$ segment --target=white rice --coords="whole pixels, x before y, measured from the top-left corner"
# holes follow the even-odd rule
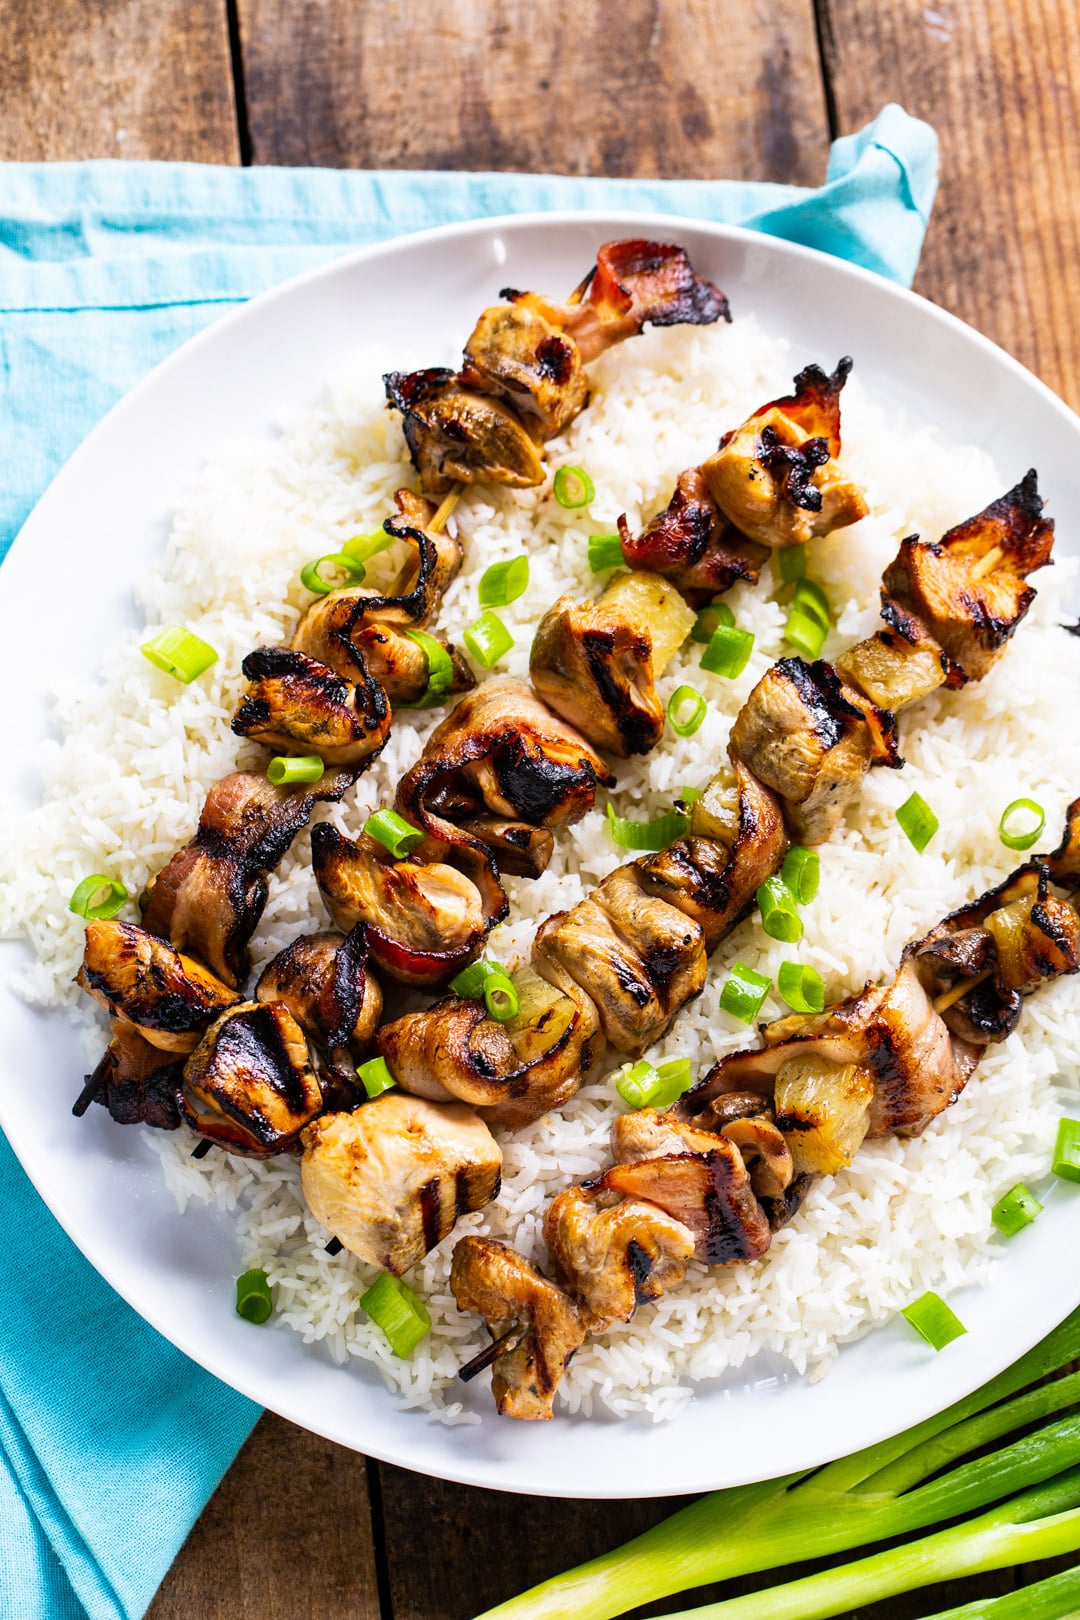
[[[188,689],[152,670],[137,650],[145,631],[114,647],[97,683],[57,694],[58,741],[44,746],[45,803],[4,838],[1,927],[29,938],[36,958],[23,989],[41,1005],[73,1004],[83,925],[65,909],[73,885],[90,870],[119,874],[133,895],[192,833],[206,789],[230,768],[262,757],[230,734],[243,657],[254,645],[286,640],[305,598],[297,579],[302,563],[382,524],[398,484],[412,481],[397,421],[383,409],[379,376],[390,356],[369,351],[349,361],[317,408],[287,416],[275,441],[235,446],[216,457],[178,511],[166,555],[138,591],[148,627],[185,623],[220,650],[219,663]],[[561,1386],[562,1410],[671,1417],[691,1399],[693,1381],[715,1377],[767,1350],[816,1377],[838,1350],[927,1288],[948,1289],[986,1277],[997,1247],[989,1217],[992,1202],[1015,1181],[1044,1175],[1056,1118],[1077,1086],[1080,1019],[1074,982],[1063,980],[1029,999],[1017,1034],[990,1052],[960,1100],[918,1140],[867,1143],[848,1172],[821,1180],[763,1261],[718,1274],[696,1267],[684,1286],[581,1349]],[[980,686],[934,696],[901,722],[904,772],[875,771],[822,857],[822,882],[799,947],[777,945],[747,921],[716,952],[704,994],[681,1014],[653,1056],[690,1056],[698,1075],[717,1057],[751,1043],[750,1031],[718,1011],[719,987],[736,958],[771,976],[793,955],[821,971],[830,1000],[893,972],[905,942],[1013,867],[996,831],[1004,804],[1023,793],[1045,805],[1049,838],[1080,787],[1080,739],[1067,696],[1080,690],[1080,642],[1060,632],[1067,561],[1036,579],[1040,597],[1007,656]],[[445,601],[440,624],[453,636],[476,614],[476,579],[492,561],[528,551],[531,587],[504,615],[518,640],[500,672],[525,673],[534,625],[559,592],[591,589],[584,540],[626,511],[633,526],[667,501],[675,474],[713,449],[719,432],[786,388],[803,359],[745,317],[730,327],[652,332],[596,365],[593,401],[549,459],[588,467],[597,491],[588,514],[565,513],[544,491],[522,495],[470,492],[457,508],[467,564]],[[189,1133],[146,1133],[181,1210],[193,1199],[236,1212],[235,1268],[265,1266],[274,1286],[278,1321],[340,1362],[371,1361],[405,1406],[428,1408],[447,1422],[476,1420],[455,1398],[455,1368],[487,1340],[477,1319],[459,1316],[447,1284],[452,1244],[463,1231],[492,1233],[542,1261],[541,1218],[552,1193],[606,1164],[608,1125],[621,1106],[605,1071],[560,1114],[503,1134],[503,1191],[409,1274],[433,1315],[433,1332],[410,1361],[398,1361],[356,1303],[374,1274],[348,1253],[325,1255],[326,1232],[305,1212],[294,1158],[261,1164],[217,1152],[193,1162]],[[982,451],[948,446],[870,405],[855,378],[844,395],[845,464],[867,492],[873,515],[812,549],[811,572],[827,586],[838,620],[826,656],[875,628],[880,572],[908,531],[935,536],[997,494],[1024,469],[994,467]],[[731,720],[764,669],[781,653],[784,618],[765,581],[730,593],[737,620],[757,636],[749,668],[732,683],[700,674],[693,643],[663,677],[664,697],[684,679],[706,687],[710,711],[698,733],[621,767],[614,802],[621,813],[659,813],[682,784],[703,785],[721,762]],[[511,881],[512,916],[492,944],[505,961],[523,959],[539,919],[572,903],[621,860],[599,809],[559,835],[552,867],[538,882]],[[302,835],[275,875],[255,948],[256,963],[327,920],[310,873],[308,836]],[[354,833],[418,755],[438,715],[397,718],[388,748],[343,804],[318,812]],[[922,857],[909,846],[892,813],[916,789],[932,804],[942,828]],[[89,1060],[100,1055],[103,1023],[82,1003]],[[763,1015],[787,1010],[771,997]]]

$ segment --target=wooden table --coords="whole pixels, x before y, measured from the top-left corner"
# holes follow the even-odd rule
[[[818,184],[831,136],[856,129],[890,99],[936,124],[943,147],[942,185],[916,288],[1000,342],[1075,406],[1080,404],[1080,9],[1067,0],[658,0],[344,0],[0,0],[0,159],[119,157],[335,166],[545,170],[617,176],[738,177]],[[669,1502],[579,1503],[520,1498],[440,1483],[364,1459],[269,1416],[263,1418],[183,1548],[149,1613],[156,1620],[459,1620],[549,1574],[616,1544],[669,1512]],[[903,1620],[1015,1585],[1010,1572],[861,1610],[861,1620]]]

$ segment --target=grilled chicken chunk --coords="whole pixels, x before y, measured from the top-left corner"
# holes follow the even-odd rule
[[[275,787],[261,774],[237,772],[216,783],[206,798],[194,838],[149,882],[141,900],[143,927],[204,961],[223,983],[234,987],[245,979],[251,967],[247,946],[263,913],[268,893],[267,874],[285,854],[297,834],[307,825],[315,803],[339,800],[356,777],[351,769],[328,770],[316,785],[289,788]]]
[[[499,1414],[524,1419],[551,1419],[554,1395],[568,1362],[584,1340],[586,1327],[573,1301],[553,1283],[543,1277],[511,1247],[489,1239],[469,1236],[461,1239],[454,1248],[450,1284],[460,1311],[472,1311],[484,1317],[499,1349],[491,1358],[493,1394]],[[487,1365],[489,1352],[481,1360]]]
[[[318,754],[327,765],[356,766],[372,760],[384,746],[390,732],[391,714],[382,689],[370,679],[354,684],[306,654],[286,648],[260,647],[245,657],[241,670],[251,684],[235,712],[231,730],[285,754]]]
[[[562,1283],[573,1296],[589,1333],[599,1333],[616,1321],[630,1321],[638,1304],[654,1300],[685,1279],[687,1260],[694,1254],[694,1233],[654,1205],[610,1193],[594,1193],[583,1187],[572,1187],[559,1194],[550,1204],[544,1219],[544,1237]]]
[[[830,378],[814,364],[795,377],[795,393],[765,405],[721,439],[719,450],[702,465],[701,471],[713,501],[736,528],[753,541],[770,548],[788,547],[859,521],[869,509],[857,487],[843,475],[837,461],[840,450],[839,397],[852,365],[845,357]]]
[[[106,1107],[114,1121],[123,1124],[144,1123],[156,1128],[172,1130],[178,1128],[181,1121],[179,1094],[182,1083],[183,1059],[150,1043],[133,1025],[117,1023],[106,1051],[73,1107],[72,1113],[80,1117],[94,1100]]]
[[[684,470],[677,480],[676,489],[667,507],[654,517],[637,537],[631,534],[625,515],[619,517],[618,524],[624,558],[628,568],[656,573],[668,578],[688,601],[698,608],[715,595],[725,592],[739,580],[755,583],[769,554],[768,549],[743,536],[723,514],[711,496],[701,467]]]
[[[734,1117],[717,1125],[703,1125],[704,1116],[685,1118],[678,1109],[661,1112],[644,1108],[618,1117],[613,1123],[611,1137],[613,1155],[620,1163],[633,1163],[642,1159],[687,1152],[708,1153],[715,1148],[718,1134],[737,1147],[750,1175],[752,1188],[759,1197],[779,1198],[791,1181],[795,1170],[787,1143],[767,1113],[761,1097],[755,1097],[753,1115],[744,1108]]]
[[[470,1109],[460,1104],[438,1104],[390,1090],[350,1113],[325,1114],[304,1132],[301,1177],[305,1197],[315,1217],[349,1252],[399,1277],[448,1235],[460,1215],[483,1208],[499,1192],[502,1153],[489,1131]]]
[[[1036,591],[1025,583],[1028,574],[1050,563],[1054,532],[1053,520],[1045,520],[1034,468],[1022,481],[976,516],[950,530],[938,542],[924,542],[914,535],[902,541],[899,554],[883,575],[883,599],[916,616],[949,657],[954,685],[985,676],[1026,614]]]
[[[360,923],[346,935],[329,932],[299,937],[272,959],[259,978],[254,994],[259,1002],[282,1003],[324,1056],[329,1073],[347,1089],[339,1095],[325,1097],[328,1105],[346,1107],[358,1100],[355,1088],[356,1065],[369,1051],[382,1011],[381,988],[367,966],[368,951],[365,927]]]
[[[237,995],[198,962],[176,950],[144,928],[116,920],[89,922],[86,928],[83,963],[75,981],[120,1022],[135,1026],[152,1046],[171,1052],[189,1052],[197,1045],[202,1034],[223,1009],[238,1001]]]
[[[406,442],[427,494],[444,494],[457,482],[485,481],[525,489],[543,483],[545,472],[540,453],[529,432],[509,404],[464,384],[462,378],[445,368],[431,368],[408,373],[390,372],[383,377],[388,403],[401,413]]]
[[[1067,810],[1062,839],[1057,848],[1048,856],[1039,858],[1039,864],[1044,864],[1051,880],[1071,893],[1080,887],[1080,797],[1071,803]]]
[[[465,361],[460,380],[465,386],[508,401],[530,433],[541,441],[559,434],[588,403],[589,387],[578,345],[545,316],[522,301],[490,307],[483,312],[465,347]]]
[[[728,1265],[756,1259],[767,1251],[772,1235],[767,1218],[756,1198],[739,1150],[723,1137],[694,1131],[693,1136],[708,1135],[708,1149],[689,1145],[678,1151],[650,1155],[630,1163],[618,1163],[586,1187],[652,1203],[689,1229],[694,1239],[694,1256],[708,1266]]]
[[[199,1135],[241,1154],[259,1158],[297,1149],[300,1130],[318,1115],[323,1106],[323,1093],[314,1072],[303,1031],[284,1004],[253,1001],[239,1003],[216,1020],[184,1066],[181,1103],[185,1120]]]
[[[730,745],[733,754],[782,799],[785,819],[792,836],[805,845],[824,842],[831,836],[871,764],[899,765],[893,717],[847,687],[830,664],[820,660],[810,664],[797,657],[781,659],[768,670],[751,693],[732,726]]]
[[[652,573],[616,574],[598,600],[575,603],[568,597],[559,598],[538,626],[530,658],[530,674],[539,697],[598,746],[622,757],[648,752],[660,739],[666,715],[654,684],[693,627],[696,616],[674,587]]]

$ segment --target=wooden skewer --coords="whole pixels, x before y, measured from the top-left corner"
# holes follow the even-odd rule
[[[459,1369],[457,1376],[463,1382],[469,1382],[494,1362],[500,1354],[515,1349],[524,1337],[527,1330],[524,1325],[516,1325],[496,1339],[492,1343]]]
[[[969,577],[970,582],[974,583],[990,572],[995,568],[1004,555],[1003,547],[999,546],[994,546],[987,552],[973,568]]]
[[[324,1247],[325,1251],[328,1255],[335,1256],[340,1253],[344,1246],[340,1239],[333,1235]]]
[[[936,1012],[941,1013],[960,1000],[972,990],[991,976],[994,968],[987,968],[974,979],[963,981],[935,998],[933,1005]]]
[[[461,483],[456,483],[447,494],[438,508],[429,527],[431,532],[441,532],[464,491],[465,486]]]
[[[200,1160],[207,1155],[215,1144],[213,1141],[207,1138],[203,1138],[196,1145],[190,1154],[193,1159]]]

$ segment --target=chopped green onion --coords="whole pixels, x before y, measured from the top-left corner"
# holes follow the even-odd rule
[[[261,1324],[268,1320],[274,1308],[267,1273],[260,1269],[251,1269],[236,1279],[236,1310],[238,1315],[255,1324]]]
[[[707,645],[719,626],[730,628],[735,627],[735,617],[730,605],[723,601],[714,601],[701,610],[698,614],[693,628],[690,634],[693,641]]]
[[[442,644],[422,630],[406,629],[404,634],[422,648],[427,660],[428,684],[423,694],[412,703],[397,702],[397,708],[422,708],[434,706],[441,702],[450,689],[454,673],[452,660],[448,651]]]
[[[378,1057],[367,1061],[357,1067],[356,1073],[369,1099],[373,1098],[396,1086],[396,1082],[384,1058]]]
[[[823,589],[814,581],[805,578],[800,580],[796,587],[792,603],[792,608],[815,620],[826,633],[831,626],[832,618],[828,599]]]
[[[128,891],[122,882],[102,874],[94,874],[83,879],[77,886],[71,896],[68,907],[71,912],[88,920],[108,920],[116,916],[128,899]]]
[[[822,626],[816,618],[794,606],[787,618],[782,638],[801,655],[813,661],[819,657],[828,629]]]
[[[680,789],[677,798],[677,802],[691,806],[700,800],[703,796],[703,790],[691,786],[687,786]]]
[[[679,737],[689,737],[699,729],[709,708],[706,699],[696,688],[686,684],[678,686],[670,698],[667,707],[667,719],[673,730]],[[689,712],[684,712],[680,717],[680,711],[686,711],[687,704],[691,705]]]
[[[519,998],[512,980],[504,966],[486,959],[481,959],[462,970],[450,983],[450,989],[457,995],[467,998],[483,997],[488,1015],[501,1024],[510,1021],[519,1012]]]
[[[690,1059],[677,1059],[655,1066],[644,1060],[625,1067],[615,1082],[615,1089],[630,1108],[669,1108],[690,1086],[692,1079]]]
[[[770,937],[786,943],[794,943],[803,935],[803,924],[796,911],[796,900],[780,874],[775,874],[758,888],[756,897],[761,916],[762,928]]]
[[[394,542],[394,537],[384,530],[380,530],[368,535],[359,535],[352,537],[343,544],[341,554],[353,562],[363,565],[374,556],[389,548]]]
[[[621,537],[618,533],[609,533],[588,536],[588,559],[590,570],[597,573],[623,567],[625,563]]]
[[[556,500],[563,508],[573,510],[587,506],[595,496],[595,487],[589,474],[581,467],[563,466],[555,472],[553,483],[553,492]]]
[[[519,598],[525,591],[529,583],[530,567],[528,556],[521,555],[492,565],[486,569],[479,581],[478,592],[479,605],[483,608],[506,606]]]
[[[407,1359],[431,1329],[431,1318],[421,1299],[401,1280],[384,1272],[362,1296],[359,1303],[368,1316],[383,1332],[394,1354],[401,1359]]]
[[[141,646],[142,654],[156,667],[185,684],[189,684],[217,661],[218,653],[213,647],[185,627],[171,626]]]
[[[796,845],[791,847],[784,858],[780,876],[800,906],[807,904],[817,895],[820,879],[820,856],[815,852]]]
[[[645,821],[617,816],[610,801],[607,806],[609,832],[615,844],[622,848],[654,852],[662,849],[686,832],[689,825],[689,818],[685,813],[674,810],[652,820]]]
[[[301,570],[301,582],[305,588],[317,595],[325,595],[339,589],[347,588],[362,582],[366,573],[364,562],[344,552],[327,555],[309,562]],[[328,579],[322,570],[336,570],[345,576],[335,582],[332,576]]]
[[[794,584],[805,576],[806,564],[806,547],[800,544],[783,548],[774,553],[774,559],[782,586]]]
[[[900,1312],[934,1350],[939,1351],[955,1339],[966,1334],[967,1330],[945,1302],[935,1292],[929,1291]]]
[[[1004,1235],[1011,1236],[1018,1232],[1025,1226],[1032,1223],[1042,1211],[1044,1207],[1023,1183],[1018,1183],[996,1202],[991,1212],[992,1221]]]
[[[812,966],[791,962],[785,962],[780,965],[777,977],[777,986],[780,996],[793,1011],[802,1014],[821,1013],[824,1008],[824,987],[820,974]]]
[[[938,818],[923,798],[916,791],[895,812],[896,818],[905,834],[918,853],[922,853],[939,828]]]
[[[754,636],[751,632],[721,623],[717,627],[701,657],[700,665],[703,670],[731,679],[741,674],[746,667],[754,647]]]
[[[267,768],[267,779],[275,786],[289,785],[295,783],[314,783],[319,781],[324,773],[324,763],[318,755],[307,756],[276,756],[271,759]]]
[[[364,824],[364,832],[379,842],[397,859],[401,859],[414,851],[424,841],[424,834],[391,808],[384,808],[373,813]]]
[[[740,962],[736,962],[722,988],[719,1001],[721,1009],[747,1024],[752,1024],[763,1003],[771,985],[771,979],[757,973]]]
[[[475,661],[485,668],[490,668],[514,646],[514,637],[494,610],[486,610],[463,632],[462,637],[466,647]]]
[[[999,825],[999,835],[1002,843],[1011,850],[1024,851],[1031,849],[1043,832],[1046,818],[1044,808],[1031,798],[1020,798],[1010,803],[1002,814]],[[1023,829],[1028,817],[1035,817],[1035,825]]]
[[[1063,1179],[1080,1183],[1080,1122],[1066,1117],[1061,1119],[1059,1123],[1052,1164],[1053,1173]]]

